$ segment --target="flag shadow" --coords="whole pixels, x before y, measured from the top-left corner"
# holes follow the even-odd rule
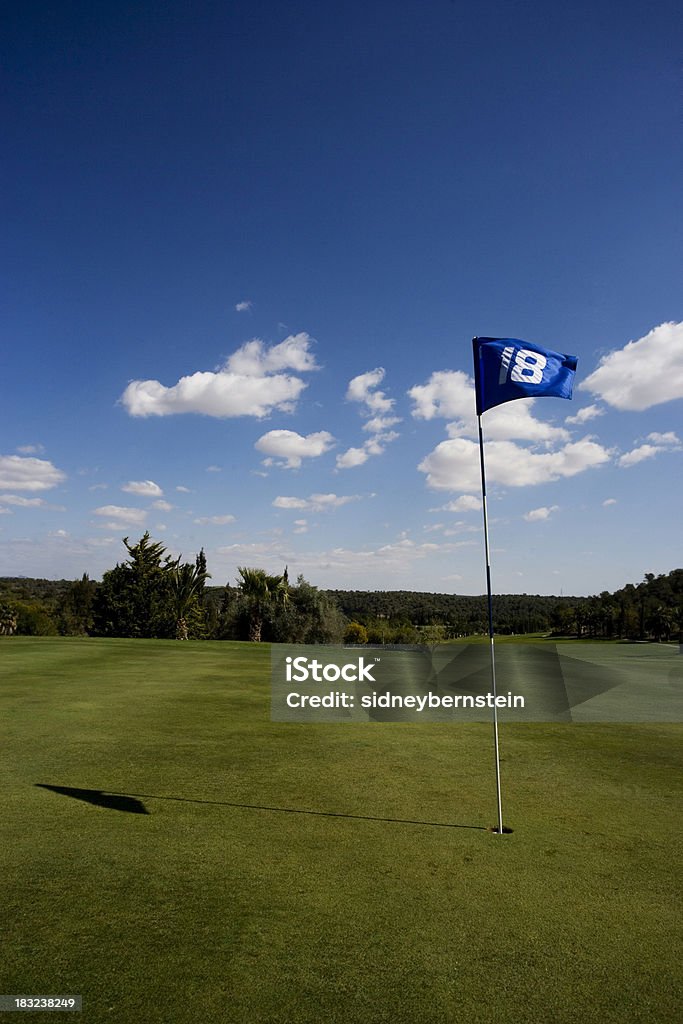
[[[147,815],[150,813],[145,807],[140,800],[132,796],[116,793],[109,793],[99,790],[60,786],[36,783],[35,786],[43,789],[97,806],[112,810],[130,813]]]
[[[290,814],[295,814],[398,824],[417,825],[440,828],[465,829],[488,831],[487,826],[368,815],[248,803],[144,794],[127,794],[36,783],[37,787],[110,809],[132,813],[150,814],[141,800],[158,800],[227,807],[238,809]]]
[[[336,812],[235,802],[206,800],[179,797],[159,796],[148,794],[133,794],[146,799],[154,799],[222,806],[250,810],[256,810],[269,812],[328,817],[402,824],[419,825],[443,828],[452,828],[471,829],[487,831],[485,826],[400,818],[354,814],[343,812]]]

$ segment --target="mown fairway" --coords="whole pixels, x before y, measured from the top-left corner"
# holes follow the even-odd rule
[[[0,641],[4,785],[0,795],[2,827],[3,947],[0,992],[29,994],[83,994],[83,1024],[173,1022],[408,1024],[676,1022],[680,1020],[680,945],[681,726],[505,724],[500,733],[506,822],[515,832],[502,838],[484,830],[496,820],[491,732],[487,725],[291,725],[269,721],[269,649],[231,643],[9,638]],[[44,786],[103,792],[68,795]],[[54,1021],[54,1015],[36,1013],[31,1021]]]

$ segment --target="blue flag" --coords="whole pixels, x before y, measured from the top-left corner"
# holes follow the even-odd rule
[[[515,399],[530,397],[553,396],[568,399],[572,397],[573,381],[577,364],[577,357],[556,352],[519,339],[476,337],[473,340],[476,402],[477,415],[481,415],[486,410]]]

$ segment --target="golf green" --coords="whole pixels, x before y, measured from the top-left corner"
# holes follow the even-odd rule
[[[681,725],[506,724],[500,729],[506,837],[486,831],[496,817],[491,729],[487,724],[285,724],[270,722],[269,648],[252,644],[12,637],[0,639],[0,685],[4,782],[0,797],[4,935],[0,991],[11,995],[83,995],[82,1021],[266,1024],[480,1024],[676,1022],[680,1019],[682,954],[680,946]],[[53,1014],[36,1012],[31,1021],[53,1020]]]

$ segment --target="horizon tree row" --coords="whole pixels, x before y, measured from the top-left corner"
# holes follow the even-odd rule
[[[281,575],[273,575],[260,568],[239,567],[236,585],[207,586],[211,577],[203,548],[191,563],[172,556],[146,532],[135,545],[122,538],[128,557],[104,574],[99,584],[86,575],[74,582],[0,578],[0,635],[80,635],[174,639],[223,639],[301,643],[350,643],[395,644],[433,643],[487,632],[486,597],[401,591],[322,591],[300,576],[290,585],[287,566]],[[642,583],[584,599],[521,594],[494,596],[494,627],[498,635],[535,633],[593,639],[638,639],[669,640],[683,630],[683,568],[664,575],[646,574]]]

